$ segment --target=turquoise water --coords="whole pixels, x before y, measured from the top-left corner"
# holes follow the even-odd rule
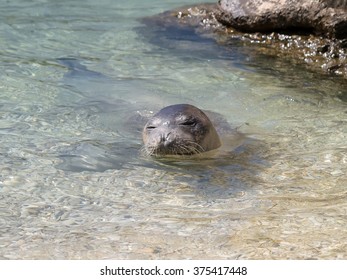
[[[346,259],[347,191],[347,148],[346,143],[347,125],[346,85],[343,81],[312,73],[288,61],[260,55],[256,48],[245,47],[236,41],[224,46],[217,46],[211,41],[178,32],[175,36],[144,26],[139,19],[196,1],[15,1],[0,3],[0,41],[2,45],[0,53],[0,259],[7,259],[230,259],[280,259],[297,258]],[[188,103],[222,114],[232,126],[247,135],[247,139],[235,149],[225,142],[221,154],[205,160],[165,162],[143,157],[140,153],[142,119],[164,106],[176,103]],[[158,34],[167,36],[161,41]]]

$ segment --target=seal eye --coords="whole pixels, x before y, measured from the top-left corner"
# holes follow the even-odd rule
[[[145,128],[148,130],[152,130],[156,128],[156,126],[150,125]]]
[[[180,124],[182,125],[187,126],[195,126],[197,122],[195,122],[197,121],[193,119],[189,119],[184,121]]]

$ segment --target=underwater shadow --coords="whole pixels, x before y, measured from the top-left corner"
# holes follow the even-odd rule
[[[204,154],[193,156],[161,157],[162,158],[150,157],[142,157],[142,164],[147,167],[165,172],[169,174],[170,184],[174,181],[179,184],[183,183],[189,186],[190,191],[198,195],[211,199],[224,199],[239,195],[241,193],[252,192],[252,186],[261,184],[262,180],[259,175],[263,173],[269,166],[269,162],[264,158],[269,148],[263,141],[249,137],[245,137],[239,146],[228,149],[228,146]]]
[[[333,95],[345,103],[347,99],[347,82],[344,78],[327,76],[326,74],[309,69],[306,64],[293,61],[294,60],[280,55],[266,45],[252,44],[243,39],[242,33],[230,36],[213,28],[205,28],[202,24],[191,19],[183,23],[173,16],[179,9],[147,17],[138,20],[142,25],[134,29],[142,40],[149,43],[157,48],[150,51],[149,55],[154,54],[159,51],[167,51],[168,55],[172,55],[184,61],[195,60],[199,60],[203,61],[214,60],[226,61],[230,63],[230,71],[236,68],[245,72],[254,72],[268,76],[272,76],[281,81],[284,87],[295,87],[300,91],[304,90],[311,95],[314,100],[318,94],[324,96]],[[325,86],[331,87],[330,89],[322,90]],[[182,6],[182,11],[186,8]]]

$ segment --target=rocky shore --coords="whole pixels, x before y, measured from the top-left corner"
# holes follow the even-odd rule
[[[261,52],[275,56],[286,57],[295,63],[301,63],[313,70],[340,76],[347,78],[347,0],[223,0],[215,4],[203,4],[180,8],[147,18],[142,20],[148,27],[155,26],[165,29],[176,28],[189,29],[197,35],[215,40],[220,44],[225,44],[232,39],[236,39],[246,45],[258,45]]]

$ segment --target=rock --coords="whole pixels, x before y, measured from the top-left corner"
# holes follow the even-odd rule
[[[143,25],[137,28],[136,29],[139,35],[154,45],[175,50],[181,52],[185,52],[188,54],[192,54],[203,57],[207,57],[216,55],[215,52],[216,45],[208,43],[210,42],[214,42],[214,34],[216,31],[225,28],[215,18],[215,13],[219,12],[219,8],[216,2],[215,4],[201,4],[192,6],[192,5],[182,7],[151,16],[139,19]]]
[[[221,27],[221,23],[216,20],[215,14],[220,13],[219,5],[215,4],[198,4],[200,5],[191,6],[191,5],[182,7],[168,11],[164,12],[160,14],[149,17],[142,18],[140,21],[144,24],[148,26],[159,26],[162,28],[168,28],[174,26],[178,28],[180,27],[185,29],[188,28],[194,29],[198,33],[205,34],[213,31]]]
[[[219,5],[221,9],[220,13],[216,15],[217,20],[227,26],[232,27],[243,32],[270,32],[277,31],[293,33],[304,32],[308,34],[312,33],[328,37],[341,38],[347,38],[347,0],[220,0]]]
[[[230,49],[235,43],[246,47],[244,49],[274,57],[282,57],[289,60],[295,64],[305,64],[309,69],[330,74],[347,77],[347,39],[345,35],[347,31],[346,21],[340,20],[346,17],[347,9],[347,0],[245,0],[222,0],[217,4],[201,4],[182,7],[149,17],[144,18],[140,21],[144,24],[138,32],[152,43],[173,49],[182,48],[190,54],[199,55],[203,57],[210,57],[214,54],[219,57],[227,57]],[[206,40],[215,41],[220,48],[211,47]],[[286,11],[284,4],[289,4]],[[262,7],[263,14],[259,13]],[[233,48],[234,53],[238,48]],[[223,51],[227,53],[217,54]]]

